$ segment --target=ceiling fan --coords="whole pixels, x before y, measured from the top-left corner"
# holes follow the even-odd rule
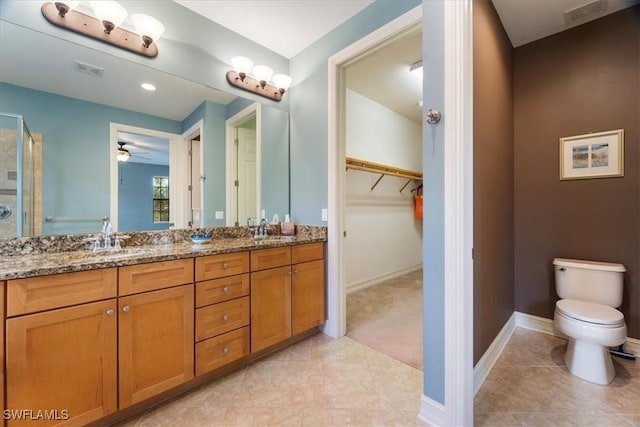
[[[117,159],[119,162],[123,162],[128,161],[130,157],[134,156],[139,157],[144,159],[144,157],[136,155],[138,154],[136,153],[131,153],[129,149],[124,148],[124,146],[128,143],[125,141],[119,141],[117,142],[119,146],[117,150]],[[147,154],[145,153],[140,153],[143,154]]]

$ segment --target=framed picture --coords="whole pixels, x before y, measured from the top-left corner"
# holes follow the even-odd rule
[[[614,177],[622,177],[624,173],[624,129],[560,138],[560,180]]]

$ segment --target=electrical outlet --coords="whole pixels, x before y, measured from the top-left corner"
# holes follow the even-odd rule
[[[215,219],[224,219],[224,211],[215,211]]]
[[[327,222],[328,220],[328,209],[324,208],[323,208],[321,212],[321,215],[322,221]]]

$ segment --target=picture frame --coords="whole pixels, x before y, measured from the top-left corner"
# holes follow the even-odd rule
[[[560,180],[567,180],[601,178],[620,177],[624,176],[624,129],[614,130],[560,138],[559,142],[560,150]]]

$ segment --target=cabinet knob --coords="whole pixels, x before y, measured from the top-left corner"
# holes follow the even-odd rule
[[[288,275],[291,276],[292,275],[292,271],[288,271]]]
[[[126,305],[122,307],[122,311],[125,312],[129,312],[130,310],[130,306]]]
[[[223,317],[223,319],[224,321],[228,321],[228,315],[225,314]]]
[[[226,294],[229,293],[229,288],[228,286],[224,286],[223,288],[223,292]]]
[[[294,270],[294,274],[297,275],[298,274],[298,270],[296,270],[298,269]]]
[[[226,355],[228,352],[229,351],[227,347],[224,347],[223,351],[224,352],[222,353]]]
[[[106,311],[106,315],[111,316],[113,315],[115,311],[113,309],[109,309]]]
[[[224,270],[225,269],[229,268],[229,264],[230,263],[226,262],[222,264]]]

